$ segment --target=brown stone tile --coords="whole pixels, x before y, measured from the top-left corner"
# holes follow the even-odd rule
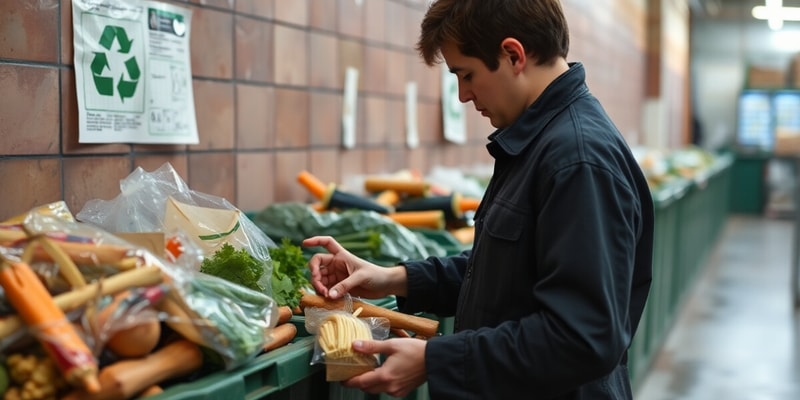
[[[386,22],[385,26],[386,32],[386,42],[397,46],[413,48],[411,44],[415,42],[419,32],[418,23],[414,24],[417,26],[411,26],[407,16],[407,12],[408,8],[403,4],[398,2],[386,1],[385,4]]]
[[[237,207],[242,210],[247,211],[259,211],[274,202],[275,194],[274,186],[275,174],[275,157],[273,153],[260,152],[256,153],[239,153],[236,157],[236,172]]]
[[[61,146],[64,154],[116,153],[128,153],[131,149],[131,145],[122,143],[102,144],[83,144],[79,143],[79,118],[74,70],[70,69],[61,70]]]
[[[190,146],[190,150],[223,149],[234,149],[234,96],[233,84],[211,81],[193,80],[193,87],[199,140],[199,144]]]
[[[296,177],[300,172],[309,168],[309,154],[305,151],[288,150],[275,153],[275,171],[274,175],[275,183],[274,189],[275,193],[274,198],[275,202],[296,201],[304,201],[310,198],[309,192],[301,185],[297,181]]]
[[[28,211],[38,206],[58,201],[62,199],[61,171],[59,159],[4,159],[0,158],[0,186],[6,194],[14,194],[3,196],[3,200],[0,206],[0,222]]]
[[[360,6],[356,1],[350,0],[338,0],[338,30],[341,34],[357,38],[363,38],[364,34],[364,23],[365,11],[363,3],[362,1]]]
[[[341,144],[341,126],[342,104],[342,96],[339,94],[335,94],[319,92],[311,92],[310,116],[314,116],[310,120],[310,146],[337,146]]]
[[[237,149],[265,149],[273,147],[275,142],[275,97],[274,88],[239,84],[236,90],[237,99],[236,114],[237,122],[236,145]]]
[[[405,86],[408,79],[407,64],[408,58],[415,57],[417,56],[411,56],[404,52],[396,51],[388,51],[386,57],[385,80],[384,89],[387,94],[398,96],[405,96]]]
[[[63,159],[64,189],[64,199],[70,210],[75,214],[79,213],[87,201],[94,199],[111,200],[120,194],[119,182],[131,173],[131,160],[126,156],[111,156],[109,157],[80,157]]]
[[[435,143],[443,140],[443,127],[440,102],[422,104],[418,109],[419,125],[418,124],[419,134],[419,139],[421,144],[430,143]]]
[[[304,86],[308,84],[309,78],[309,64],[308,59],[309,39],[307,31],[285,26],[274,25],[274,51],[273,56],[274,82],[280,84]]]
[[[184,182],[187,182],[188,174],[188,154],[156,154],[152,155],[136,155],[133,159],[133,168],[139,167],[148,172],[152,172],[162,167],[165,163],[169,163]]]
[[[27,154],[58,154],[58,119],[59,113],[58,90],[58,69],[6,64],[0,64],[0,134],[0,155]]]
[[[240,13],[247,14],[270,19],[274,17],[274,6],[275,0],[236,0],[236,11]]]
[[[209,6],[218,8],[222,8],[233,9],[236,0],[190,0],[191,3],[199,4],[205,6]]]
[[[274,7],[275,19],[281,21],[302,26],[309,26],[309,0],[293,0],[291,1],[276,1]]]
[[[387,164],[386,162],[387,171],[391,173],[403,170],[408,169],[408,150],[405,148],[391,148],[387,150]]]
[[[236,18],[236,79],[264,82],[272,82],[274,73],[273,68],[273,23],[241,16]]]
[[[222,152],[220,153],[190,153],[188,157],[188,178],[187,182],[190,189],[203,193],[224,198],[233,204],[236,202],[236,193],[235,188],[236,170],[235,155],[231,152]]]
[[[360,71],[360,80],[363,81],[364,55],[364,48],[361,43],[351,40],[345,40],[339,39],[339,72],[340,76],[339,78],[340,82],[344,82],[344,78],[347,67],[354,67]]]
[[[313,150],[309,152],[310,160],[309,159],[310,166],[309,171],[321,181],[326,184],[333,183],[339,184],[340,174],[339,175],[340,166],[340,161],[339,159],[340,149],[325,149],[323,150]]]
[[[309,35],[311,51],[310,74],[309,84],[313,87],[334,88],[341,89],[343,86],[342,74],[339,69],[340,64],[338,58],[339,54],[338,49],[338,39],[333,35],[311,32]]]
[[[365,26],[364,29],[365,38],[370,41],[385,42],[388,34],[386,30],[386,20],[395,16],[387,15],[386,9],[389,2],[383,1],[364,1]]]
[[[60,57],[60,63],[68,65],[74,65],[73,38],[72,9],[72,0],[61,0],[60,11],[60,15],[61,29],[59,38],[61,50]]]
[[[388,167],[387,150],[384,148],[372,148],[365,150],[365,169],[364,173],[369,174],[382,174],[389,173]]]
[[[305,91],[290,89],[275,89],[275,95],[276,107],[275,146],[279,148],[288,148],[307,147],[309,143],[309,139],[310,115],[309,111],[310,103],[309,93]]]
[[[364,150],[359,148],[353,149],[340,149],[339,157],[341,161],[340,166],[340,175],[336,182],[345,182],[349,180],[349,178],[356,176],[360,176],[364,174],[366,161],[365,158]]]
[[[379,93],[386,93],[389,81],[397,78],[387,75],[389,59],[388,59],[390,52],[384,48],[372,46],[365,47],[364,66],[359,75],[360,85],[361,89],[368,92]]]
[[[365,125],[365,143],[368,145],[385,145],[387,141],[387,101],[381,97],[371,96],[365,97],[364,101]]]
[[[337,14],[338,6],[338,1],[326,0],[310,0],[309,7],[309,25],[314,28],[329,31],[336,31],[338,18]]]
[[[383,123],[385,128],[386,142],[393,146],[406,146],[405,98],[402,99],[388,99],[386,103],[385,120]],[[419,131],[419,121],[417,121],[417,128]],[[418,120],[419,118],[419,112],[417,111]],[[419,111],[419,103],[418,101],[418,109]]]
[[[0,2],[0,58],[8,58],[32,61],[57,62],[59,37],[58,26],[59,13],[57,1],[4,0]]]
[[[193,7],[191,34],[191,66],[193,76],[199,76],[226,79],[230,79],[233,74],[233,17],[231,13],[222,12],[206,8]]]
[[[428,160],[429,160],[428,147],[424,146],[420,146],[414,149],[409,149],[406,154],[407,158],[407,168],[411,170],[420,171],[424,175],[429,171],[429,167]]]

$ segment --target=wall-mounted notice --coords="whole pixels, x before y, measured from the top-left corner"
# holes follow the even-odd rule
[[[443,130],[445,139],[455,143],[466,143],[466,134],[465,109],[464,104],[460,102],[459,97],[457,76],[451,73],[445,63],[442,63],[441,75],[442,89]]]
[[[355,145],[356,141],[356,127],[357,117],[356,113],[358,101],[357,97],[358,91],[359,70],[352,67],[347,67],[345,75],[343,99],[342,122],[342,144],[344,148],[352,149]]]
[[[416,148],[419,144],[418,124],[417,103],[417,86],[416,82],[411,81],[406,83],[405,100],[405,115],[406,137],[406,143],[409,148]]]
[[[74,44],[74,59],[79,117],[79,143],[143,143],[166,144],[198,144],[198,137],[195,116],[189,47],[190,41],[191,12],[186,9],[154,1],[130,0],[72,0]]]

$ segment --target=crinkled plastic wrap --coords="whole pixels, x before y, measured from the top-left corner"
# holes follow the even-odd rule
[[[273,266],[268,249],[277,245],[242,212],[225,199],[190,189],[168,162],[154,171],[146,172],[140,166],[120,182],[120,194],[111,200],[93,199],[88,201],[76,215],[77,220],[96,225],[110,232],[164,232],[173,238],[183,232],[190,237],[203,256],[210,257],[226,243],[237,249],[244,249],[256,259],[264,263],[264,271],[258,284],[268,296],[272,296],[270,281]],[[196,256],[187,261],[198,267]],[[184,261],[178,258],[177,263]]]
[[[373,369],[379,365],[380,359],[377,354],[373,355],[357,353],[352,349],[352,340],[384,340],[389,336],[390,324],[387,318],[374,317],[358,318],[359,309],[352,311],[352,302],[347,301],[344,310],[333,310],[315,307],[308,307],[304,309],[306,330],[315,336],[315,350],[310,364],[326,364],[326,380],[331,381],[340,381]]]
[[[261,352],[277,322],[277,305],[270,296],[218,278],[176,265],[93,225],[75,221],[62,201],[44,206],[0,224],[0,261],[25,263],[30,266],[44,284],[55,302],[76,326],[82,326],[81,335],[97,356],[113,332],[157,319],[191,341],[208,349],[219,356],[223,367],[229,369],[246,363]],[[40,327],[26,325],[11,306],[5,305],[6,314],[0,320],[0,350],[18,347],[26,335],[36,335]],[[112,297],[128,292],[111,313],[111,317],[98,321],[92,318],[113,302]]]

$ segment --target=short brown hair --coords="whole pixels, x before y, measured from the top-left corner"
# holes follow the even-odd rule
[[[422,21],[420,37],[415,49],[429,66],[441,61],[440,49],[446,43],[454,43],[464,55],[481,59],[490,70],[496,70],[499,65],[500,44],[505,38],[512,37],[520,41],[524,47],[527,55],[535,58],[538,65],[552,63],[558,56],[566,58],[569,47],[569,35],[567,23],[559,0],[437,0],[431,4]]]

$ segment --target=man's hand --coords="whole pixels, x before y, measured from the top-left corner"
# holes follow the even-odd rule
[[[375,369],[342,382],[343,386],[357,388],[371,394],[386,393],[394,397],[404,397],[426,381],[425,352],[427,341],[413,338],[395,338],[382,341],[355,341],[352,348],[358,352],[368,354],[383,354],[387,356],[382,365]]]

